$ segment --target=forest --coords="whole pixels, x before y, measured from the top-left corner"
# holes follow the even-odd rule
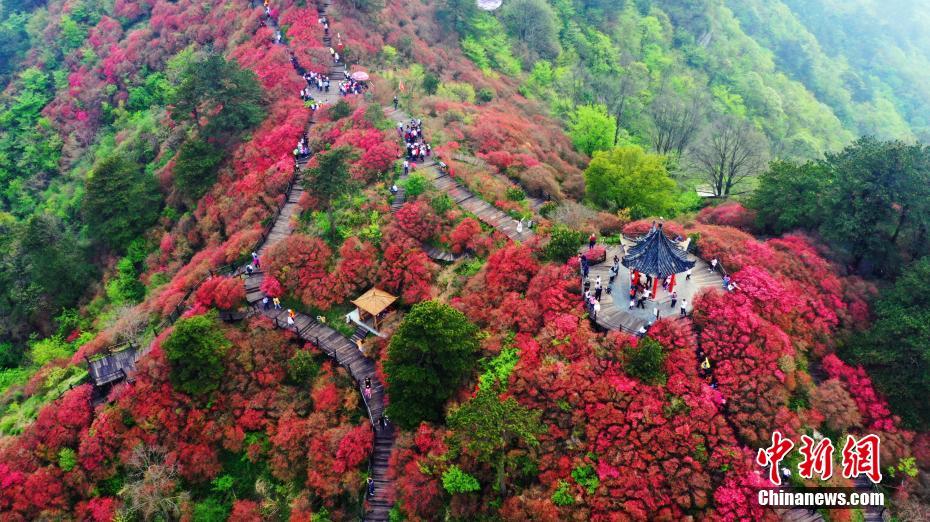
[[[540,520],[776,520],[789,515],[758,505],[755,492],[768,484],[755,456],[777,429],[788,438],[880,435],[885,507],[819,510],[820,521],[868,520],[881,510],[900,521],[930,519],[930,302],[921,286],[930,276],[930,41],[930,7],[913,0],[505,0],[501,3],[470,0],[103,0],[0,1],[0,520]],[[586,303],[580,274],[589,263],[647,233],[658,219],[668,239],[682,239],[695,260],[717,260],[726,281],[670,307],[641,334],[607,326]],[[372,287],[396,298],[371,333],[349,320],[360,296]],[[844,476],[806,478],[794,472],[790,486],[863,487]],[[405,157],[405,134],[415,127],[431,149],[421,162]],[[96,367],[130,353],[133,367],[104,385]],[[343,341],[373,372],[362,377],[330,346]],[[370,74],[360,95],[338,93],[352,71]],[[332,78],[333,92],[306,86],[307,71]],[[801,455],[793,454],[781,464],[796,469]]]

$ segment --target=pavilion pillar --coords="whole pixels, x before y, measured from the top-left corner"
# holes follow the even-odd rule
[[[658,275],[654,278],[653,283],[652,296],[654,300],[657,300],[657,292],[659,281],[660,275]]]
[[[671,279],[669,285],[668,292],[672,294],[674,287],[676,283],[676,274],[672,274]]]

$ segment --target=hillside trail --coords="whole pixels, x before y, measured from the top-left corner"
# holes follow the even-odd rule
[[[438,189],[444,192],[460,207],[476,216],[482,221],[500,231],[513,241],[527,241],[536,235],[528,226],[520,226],[519,222],[506,213],[483,200],[461,184],[446,170],[440,170],[438,161],[431,157],[424,162],[412,164],[411,173],[421,174]],[[386,107],[385,112],[390,119],[397,123],[403,124],[411,121],[413,117],[401,109]],[[391,211],[396,211],[404,203],[405,195],[402,187],[395,196]],[[408,176],[401,176],[402,181]]]
[[[292,330],[302,340],[314,345],[346,370],[353,379],[362,397],[374,434],[374,446],[369,465],[369,476],[374,482],[374,493],[366,496],[364,520],[374,522],[387,522],[394,503],[394,483],[388,476],[389,461],[394,445],[395,431],[384,415],[385,405],[385,390],[377,375],[375,362],[362,354],[357,343],[368,333],[361,328],[349,337],[297,310],[293,317],[293,326],[288,325],[287,310],[261,304],[265,296],[260,287],[265,275],[259,270],[245,277],[246,297],[253,309],[272,320],[276,327]],[[277,243],[294,232],[293,221],[300,212],[299,204],[304,188],[299,181],[306,168],[307,160],[298,162],[297,182],[290,184],[285,200],[265,241],[257,249],[260,259]],[[331,92],[314,92],[314,98],[324,105],[331,105],[339,99],[338,91],[335,87]],[[345,78],[346,67],[342,64],[334,64],[329,67],[328,76],[334,85]],[[326,17],[331,1],[321,0],[317,8],[320,17]],[[331,36],[325,34],[323,40],[324,46],[330,49],[332,42]],[[364,383],[367,379],[371,384],[370,394],[366,394]],[[315,124],[315,118],[311,117],[308,130]],[[269,18],[270,23],[276,28],[274,20]],[[299,64],[295,62],[295,68],[299,68]]]

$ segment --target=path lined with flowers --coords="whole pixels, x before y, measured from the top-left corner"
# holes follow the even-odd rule
[[[440,190],[446,192],[453,201],[467,211],[475,215],[482,221],[500,231],[515,241],[525,241],[535,236],[534,232],[527,227],[523,227],[522,231],[518,231],[518,222],[509,215],[480,198],[452,178],[448,173],[439,171],[437,161],[431,160],[420,164],[415,164],[415,170],[411,171],[421,174]],[[405,123],[411,121],[412,117],[402,110],[390,107],[385,109],[386,114],[396,123]],[[403,205],[403,193],[399,191],[395,198],[395,205],[399,208],[397,196]]]
[[[245,278],[246,296],[248,302],[256,311],[272,320],[276,327],[291,330],[302,340],[311,343],[344,368],[354,380],[362,396],[374,433],[374,447],[370,461],[370,476],[374,483],[374,494],[367,497],[364,521],[387,522],[393,505],[393,484],[388,478],[388,463],[394,444],[394,427],[384,421],[385,393],[384,387],[377,376],[375,362],[364,356],[357,345],[338,331],[303,313],[295,312],[293,326],[288,326],[288,311],[261,304],[266,295],[260,288],[265,276],[260,270]],[[299,179],[305,167],[306,162],[299,162],[298,181],[290,185],[285,201],[265,241],[258,249],[259,257],[263,256],[273,245],[289,236],[294,231],[293,220],[300,212],[299,201],[304,191]],[[340,95],[335,92],[314,92],[315,99],[324,105],[335,103]],[[344,67],[334,65],[329,68],[329,79],[338,81],[343,78]],[[330,1],[323,1],[318,4],[319,15],[325,18]],[[367,380],[371,382],[370,398],[366,393],[363,383]],[[330,35],[325,35],[324,45],[331,45]],[[315,122],[311,117],[310,126]],[[295,69],[300,66],[295,62]]]

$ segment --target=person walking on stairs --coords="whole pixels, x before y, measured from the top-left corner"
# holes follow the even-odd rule
[[[367,480],[367,492],[369,497],[373,497],[375,493],[375,485],[373,480],[370,476]]]
[[[296,327],[295,318],[296,314],[292,309],[288,309],[287,312],[287,326],[290,327],[294,327],[295,331],[296,331]]]
[[[281,310],[281,305],[280,300],[278,297],[274,297],[272,301],[273,301],[274,309],[277,310]]]
[[[372,397],[372,392],[371,381],[370,377],[366,377],[364,383],[364,394],[369,401]]]
[[[399,101],[397,96],[395,95],[393,98],[393,106],[395,111],[398,109]]]

